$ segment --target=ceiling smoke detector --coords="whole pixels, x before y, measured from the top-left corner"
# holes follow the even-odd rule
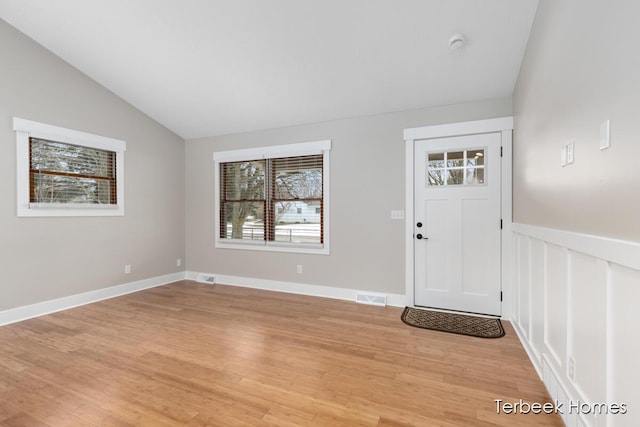
[[[449,45],[451,50],[456,50],[462,47],[465,41],[464,36],[459,34],[452,36],[449,41]]]

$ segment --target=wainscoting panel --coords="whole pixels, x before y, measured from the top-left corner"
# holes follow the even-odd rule
[[[567,335],[567,295],[569,283],[567,275],[568,253],[566,249],[554,244],[546,243],[546,249],[545,302],[545,309],[544,333],[546,348],[557,364],[565,370]]]
[[[610,324],[606,331],[610,334],[607,356],[608,360],[607,396],[612,401],[627,401],[629,396],[635,396],[634,402],[630,402],[629,412],[634,415],[635,424],[616,423],[611,425],[617,426],[621,425],[640,426],[640,370],[638,366],[640,359],[640,271],[618,265],[611,265],[610,270],[610,292],[608,296],[607,316]]]
[[[530,252],[530,239],[526,237],[519,238],[518,251],[518,259],[520,260],[518,280],[519,278],[519,285],[516,294],[518,298],[518,321],[522,328],[523,333],[527,339],[530,339],[530,287],[531,283],[530,274],[530,263],[531,259]]]
[[[570,251],[571,275],[570,319],[569,336],[569,357],[573,357],[574,363],[574,384],[584,397],[591,402],[606,402],[606,396],[606,290],[606,262],[578,252]]]
[[[526,238],[530,240],[530,269],[531,273],[530,277],[531,299],[530,303],[531,327],[530,341],[534,352],[539,362],[544,344],[544,321],[545,315],[544,304],[545,246],[543,241],[536,239]]]
[[[605,238],[515,223],[513,227],[513,325],[553,399],[565,402],[563,418],[567,426],[612,427],[640,425],[640,371],[637,367],[640,357],[640,243]],[[614,404],[623,405],[624,411],[611,410]]]

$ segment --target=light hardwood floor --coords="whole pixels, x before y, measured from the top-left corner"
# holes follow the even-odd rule
[[[0,328],[0,426],[165,426],[176,425],[201,426],[307,426],[472,426],[563,425],[558,415],[497,415],[495,398],[510,402],[545,402],[550,400],[509,323],[505,321],[506,337],[498,339],[481,339],[413,328],[400,322],[401,308],[368,306],[343,301],[184,281],[6,326]]]

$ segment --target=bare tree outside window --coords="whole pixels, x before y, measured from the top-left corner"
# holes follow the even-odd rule
[[[73,204],[116,204],[115,157],[115,152],[35,138],[30,138],[30,201],[34,203]]]
[[[427,185],[432,186],[471,185],[478,185],[484,183],[484,170],[485,166],[484,159],[485,148],[479,148],[471,150],[447,152],[428,153],[427,181]]]
[[[227,237],[227,225],[231,224],[231,238],[242,239],[245,221],[250,217],[259,220],[264,220],[265,174],[266,164],[264,160],[224,163],[221,168],[221,180],[223,200],[223,225],[222,236]]]
[[[315,155],[250,161],[221,163],[220,173],[221,197],[221,227],[220,234],[222,238],[280,241],[303,243],[322,243],[321,218],[322,214],[323,181],[322,155]]]

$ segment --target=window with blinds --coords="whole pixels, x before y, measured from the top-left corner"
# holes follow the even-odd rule
[[[244,159],[236,160],[243,157],[242,149],[230,154],[224,152],[216,153],[221,160],[216,162],[219,180],[217,192],[219,204],[216,221],[218,228],[217,244],[245,245],[252,250],[258,246],[276,248],[301,248],[328,249],[326,232],[327,224],[326,211],[327,201],[326,188],[328,168],[328,151],[315,149],[313,154],[284,156],[279,152],[284,151],[281,146],[274,150],[279,154],[260,153],[262,158]],[[228,156],[234,160],[224,161]],[[252,152],[247,152],[246,156],[251,156]]]
[[[56,216],[124,216],[124,153],[126,149],[125,141],[14,117],[12,126],[16,132],[16,151],[17,215],[23,217],[35,216],[39,217]]]
[[[29,138],[30,160],[30,203],[73,204],[117,204],[117,193],[115,152],[36,138]]]
[[[220,205],[222,220],[220,234],[222,238],[275,241],[300,244],[305,243],[323,243],[322,223],[323,189],[323,155],[312,155],[259,160],[222,163],[220,167],[221,198]]]

